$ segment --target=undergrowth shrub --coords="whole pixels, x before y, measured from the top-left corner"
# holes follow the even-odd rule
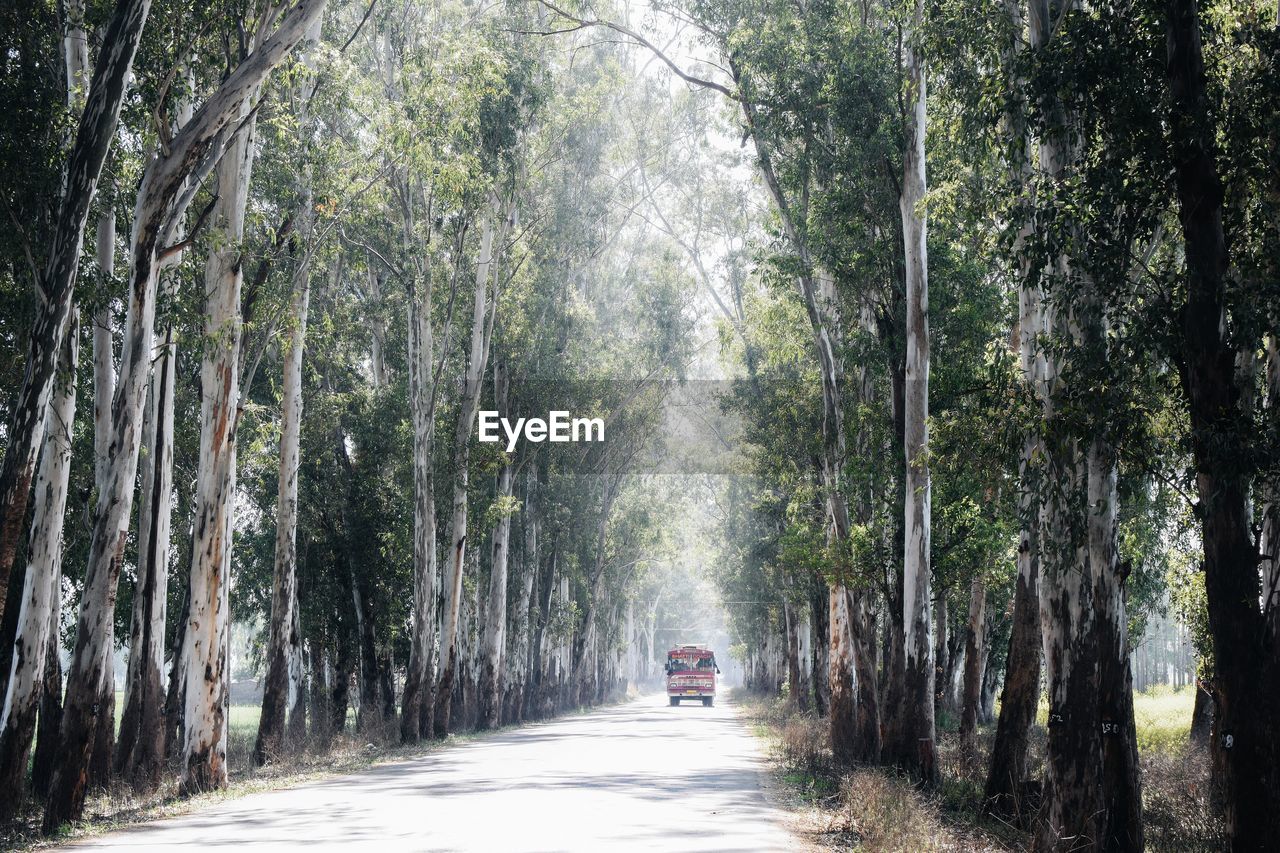
[[[830,744],[828,722],[807,713],[795,713],[785,719],[782,724],[779,747],[783,762],[789,769],[815,775],[827,774],[833,771],[833,760]]]
[[[1185,748],[1177,751],[1151,750],[1141,754],[1145,832],[1148,850],[1184,853],[1206,853],[1228,849],[1228,841],[1222,820],[1213,805],[1210,759],[1202,749]]]

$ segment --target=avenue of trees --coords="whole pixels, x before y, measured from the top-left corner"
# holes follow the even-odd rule
[[[1175,612],[1197,646],[1195,740],[1212,766],[1212,807],[1233,850],[1267,850],[1280,832],[1280,727],[1268,704],[1280,695],[1280,616],[1275,529],[1280,227],[1280,29],[1276,4],[1191,2],[805,3],[674,0],[661,7],[694,31],[704,61],[696,63],[617,21],[563,7],[563,18],[628,36],[675,66],[690,85],[722,103],[771,203],[752,245],[752,275],[724,316],[724,344],[739,377],[725,407],[743,418],[748,481],[727,491],[720,582],[752,681],[826,717],[837,762],[896,766],[926,786],[939,783],[937,715],[958,718],[960,745],[976,759],[977,724],[994,722],[983,808],[1026,829],[1036,850],[1143,850],[1143,782],[1135,730],[1131,652],[1149,620]],[[1048,706],[1043,771],[1032,760],[1029,744],[1040,701]]]
[[[653,485],[634,475],[659,421],[665,387],[690,361],[691,285],[665,235],[637,225],[628,208],[644,193],[631,142],[653,91],[617,46],[564,47],[537,35],[546,11],[527,3],[483,8],[455,2],[22,2],[3,12],[3,332],[4,432],[0,806],[3,819],[41,814],[46,833],[83,816],[87,795],[110,785],[194,793],[227,785],[232,621],[251,625],[263,692],[252,762],[265,765],[304,747],[320,749],[349,727],[365,740],[407,743],[539,717],[617,696],[648,670],[631,639],[653,629],[633,602],[668,549]],[[513,451],[474,441],[480,408],[514,418],[562,410],[606,421],[608,441],[582,445],[520,443]],[[128,672],[114,673],[117,648],[125,650]]]
[[[1196,732],[1232,850],[1268,850],[1280,828],[1280,496],[1280,11],[1273,0],[980,0],[815,0],[667,0],[649,5],[441,0],[17,0],[0,11],[0,387],[0,819],[39,819],[48,834],[83,816],[87,795],[112,784],[193,794],[227,785],[232,621],[250,626],[263,695],[251,760],[261,766],[342,735],[409,744],[608,701],[654,673],[656,612],[679,597],[692,546],[677,517],[693,503],[714,507],[713,569],[749,686],[778,692],[825,720],[836,762],[897,768],[926,788],[940,784],[939,719],[958,717],[961,748],[983,766],[985,810],[1023,829],[1036,850],[1138,851],[1146,846],[1130,652],[1151,622],[1173,616],[1195,646]],[[705,485],[662,439],[672,387],[710,361],[731,378],[714,404],[740,431],[734,474]],[[497,445],[475,441],[480,409],[520,418],[561,410],[606,421],[604,443]],[[1040,702],[1048,706],[1043,771],[1030,752]],[[977,748],[979,725],[995,726],[990,754]]]

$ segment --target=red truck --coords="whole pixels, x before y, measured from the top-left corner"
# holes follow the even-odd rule
[[[716,676],[719,672],[713,651],[701,645],[681,645],[671,649],[667,654],[666,674],[667,694],[671,706],[678,706],[682,699],[701,699],[704,706],[713,706],[716,688]]]

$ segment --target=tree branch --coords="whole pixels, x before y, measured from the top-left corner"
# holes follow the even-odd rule
[[[206,206],[201,212],[191,229],[187,237],[160,250],[157,255],[157,267],[168,266],[167,261],[191,247],[215,206],[219,196],[214,195]]]
[[[611,30],[633,40],[637,44],[646,48],[675,74],[687,83],[719,92],[734,101],[740,100],[739,96],[731,89],[719,83],[686,73],[658,47],[638,33],[622,25],[605,20],[580,18],[557,6],[548,0],[538,0],[542,5],[563,18],[577,23],[579,27],[565,31],[569,32],[588,27],[600,27]]]

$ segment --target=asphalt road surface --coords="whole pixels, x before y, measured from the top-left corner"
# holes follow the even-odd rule
[[[268,850],[297,849],[357,851],[653,851],[769,851],[798,849],[802,844],[785,829],[786,815],[764,798],[760,747],[743,723],[723,701],[711,708],[689,702],[673,708],[658,693],[616,706],[505,732],[425,756],[286,790],[250,795],[185,816],[154,822],[81,842],[72,849],[153,850]]]

